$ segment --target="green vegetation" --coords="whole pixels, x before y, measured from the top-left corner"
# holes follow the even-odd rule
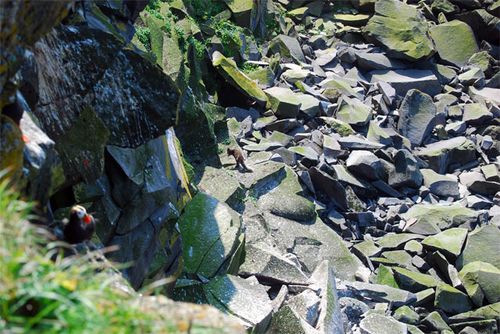
[[[184,0],[184,4],[192,9],[192,14],[196,21],[205,21],[209,19],[218,14],[227,8],[223,0]]]
[[[242,46],[241,34],[245,35],[247,39],[253,39],[253,36],[242,28],[227,20],[216,18],[214,17],[227,8],[224,2],[219,0],[185,0],[184,3],[191,15],[186,17],[196,25],[204,25],[210,28],[220,40],[225,55],[232,57],[237,56]],[[146,13],[162,21],[161,30],[171,37],[174,31],[181,49],[186,52],[188,45],[192,45],[198,58],[204,58],[208,41],[203,39],[197,38],[191,35],[186,36],[186,34],[180,26],[175,23],[179,21],[179,18],[171,12],[168,6],[161,6],[164,2],[168,3],[172,1],[160,0],[154,0],[149,3],[145,10]],[[146,26],[138,26],[136,33],[137,37],[147,50],[151,52],[151,34],[150,27]]]
[[[139,40],[148,51],[151,52],[151,33],[149,28],[147,27],[139,27],[136,29],[136,33],[137,37]]]
[[[98,253],[90,253],[84,256],[63,257],[60,251],[61,245],[50,240],[47,232],[30,224],[27,220],[32,205],[21,200],[2,182],[0,188],[0,333],[150,333],[154,332],[175,333],[185,332],[164,318],[169,316],[165,309],[162,313],[141,309],[138,295],[117,286],[126,284],[122,277],[102,257],[97,261]]]
[[[224,54],[227,56],[232,57],[237,55],[242,46],[241,34],[243,33],[243,29],[231,22],[226,20],[221,21],[217,22],[211,26],[214,28],[216,36],[218,36],[224,49]]]
[[[257,70],[260,68],[258,65],[251,63],[245,62],[241,68],[241,71],[245,73],[246,74],[248,74]]]

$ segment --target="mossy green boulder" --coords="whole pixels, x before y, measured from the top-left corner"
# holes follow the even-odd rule
[[[428,27],[425,19],[419,9],[415,7],[396,0],[380,0],[375,3],[375,15],[371,17],[364,29],[365,32],[369,38],[385,46],[390,54],[405,59],[416,61],[431,56],[434,51],[432,41],[427,36]]]
[[[414,219],[414,222],[405,229],[411,232],[426,235],[431,235],[439,233],[441,230],[459,226],[460,224],[472,223],[476,221],[478,216],[477,212],[468,208],[465,208],[458,204],[452,205],[426,204],[416,204],[405,213],[401,217],[407,221]]]
[[[241,26],[250,28],[250,22],[253,10],[255,5],[253,0],[225,0],[225,2],[229,8],[233,15],[234,19],[237,24]]]
[[[224,77],[226,81],[244,94],[250,98],[255,100],[258,104],[263,105],[267,104],[267,97],[263,90],[251,79],[237,68],[236,62],[226,57],[221,52],[216,51],[213,55],[212,63],[219,73]]]
[[[498,227],[494,225],[486,225],[469,233],[467,241],[463,251],[459,258],[457,259],[456,266],[458,270],[462,269],[466,264],[477,261],[482,261],[493,265],[498,268],[500,268],[500,245],[498,241],[500,238],[500,231]]]
[[[441,59],[446,62],[459,67],[465,65],[472,55],[478,51],[478,46],[475,38],[474,33],[469,25],[461,21],[453,20],[430,28],[429,32],[431,37],[434,42],[437,51]]]
[[[299,112],[301,105],[301,101],[298,94],[296,94],[288,88],[282,87],[273,87],[265,90],[265,94],[268,96],[271,108],[276,116],[276,117],[281,118],[292,118],[296,117]]]
[[[435,300],[434,305],[449,314],[456,314],[466,312],[471,310],[472,306],[468,297],[468,296],[459,290],[447,284],[442,283],[438,285],[436,289]]]
[[[468,264],[463,267],[459,274],[461,280],[468,294],[476,306],[482,306],[485,298],[488,303],[496,303],[500,301],[500,270],[493,265],[485,262],[477,261]]]
[[[440,282],[432,276],[425,274],[398,267],[394,267],[393,270],[395,274],[396,280],[400,288],[413,292],[418,292],[429,288],[436,287]]]
[[[437,250],[453,257],[457,257],[461,253],[462,247],[466,239],[468,230],[463,228],[451,228],[435,235],[428,237],[421,242],[427,248],[433,250]]]
[[[347,123],[354,126],[362,126],[367,124],[371,120],[372,111],[370,107],[359,100],[355,98],[350,98],[346,96],[343,96],[336,114],[336,118]]]
[[[197,274],[209,278],[213,277],[219,273],[224,273],[226,266],[232,262],[236,263],[240,261],[233,256],[241,255],[237,251],[242,241],[240,237],[242,234],[242,229],[241,220],[237,212],[233,210],[227,205],[219,201],[215,198],[207,194],[200,192],[189,202],[179,220],[179,227],[183,240],[183,252],[184,256],[185,272],[189,274]]]

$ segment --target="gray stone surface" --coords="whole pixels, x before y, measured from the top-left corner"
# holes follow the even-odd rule
[[[398,129],[402,135],[408,138],[412,144],[420,146],[430,134],[435,125],[436,108],[430,96],[417,90],[413,89],[407,92],[399,110],[400,116],[398,124]]]

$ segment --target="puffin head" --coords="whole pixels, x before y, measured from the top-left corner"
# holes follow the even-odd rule
[[[88,214],[86,210],[83,206],[77,205],[76,205],[71,208],[70,213],[70,217],[74,217],[78,219],[76,220],[82,221],[86,224],[90,224],[93,220],[93,217],[89,214]]]

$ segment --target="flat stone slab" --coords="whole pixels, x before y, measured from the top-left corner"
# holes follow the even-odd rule
[[[420,146],[425,139],[429,136],[433,129],[435,124],[434,123],[437,111],[435,104],[430,96],[415,89],[413,89],[408,91],[399,109],[400,115],[398,125],[398,129],[401,134],[409,139],[412,144]]]
[[[265,90],[265,94],[268,96],[272,110],[273,110],[276,117],[281,118],[291,118],[296,117],[300,109],[301,101],[298,95],[288,88],[280,87],[273,87]]]
[[[246,276],[254,275],[262,280],[268,280],[271,282],[281,282],[285,284],[305,284],[308,278],[302,271],[298,265],[277,251],[262,243],[246,245],[245,250],[246,254],[245,261],[240,267],[239,274]]]
[[[267,99],[266,95],[260,87],[252,80],[242,72],[237,67],[233,60],[227,58],[219,52],[215,51],[212,57],[213,58],[212,62],[214,66],[218,71],[226,80],[229,83],[241,92],[250,98],[254,99],[258,104],[264,105],[267,103]]]
[[[235,176],[223,169],[219,169],[208,166],[204,171],[201,179],[198,184],[198,188],[218,199],[219,201],[228,203],[230,206],[239,200],[243,199],[244,195],[244,191]],[[219,186],[224,183],[224,187]]]
[[[492,264],[498,268],[500,268],[500,243],[497,241],[500,240],[500,231],[498,227],[494,225],[486,225],[469,233],[467,241],[463,251],[457,260],[456,265],[457,269],[459,270],[467,264],[476,261],[481,261]]]
[[[202,275],[207,278],[213,277],[222,267],[225,263],[229,261],[235,252],[240,242],[239,238],[242,233],[241,226],[241,219],[238,213],[222,202],[211,196],[200,192],[189,202],[179,220],[179,228],[183,237],[184,270],[189,273]]]
[[[407,325],[403,323],[398,321],[391,317],[376,313],[369,313],[360,323],[361,333],[366,334],[402,334],[407,333]]]
[[[408,222],[412,220],[411,224],[406,226],[404,230],[425,235],[431,235],[439,233],[442,230],[459,226],[463,224],[472,223],[476,221],[478,216],[478,212],[461,206],[460,204],[449,205],[429,204],[417,204],[400,216]]]
[[[207,284],[202,287],[210,304],[224,312],[228,312],[237,318],[247,327],[254,327],[258,333],[267,327],[271,319],[271,315],[273,310],[271,302],[264,287],[253,277],[246,279],[231,275],[217,276]]]
[[[463,228],[451,228],[435,235],[425,238],[421,243],[427,248],[433,250],[437,250],[445,254],[449,255],[453,257],[457,257],[461,253],[463,245],[467,236],[468,230]]]
[[[395,307],[413,303],[417,299],[415,294],[408,291],[396,288],[391,287],[386,285],[374,284],[359,282],[345,282],[346,286],[357,295],[380,302],[392,302]]]
[[[474,33],[469,25],[461,21],[455,20],[452,21],[433,26],[429,30],[430,35],[435,45],[437,51],[441,59],[450,64],[460,67],[466,64],[470,57],[475,53],[479,51],[477,43],[475,38]]]
[[[381,82],[380,81],[388,83],[395,89],[397,94],[404,97],[408,91],[412,89],[417,89],[431,96],[435,96],[441,92],[441,85],[438,79],[432,71],[428,70],[406,69],[401,69],[399,70],[378,70],[369,72],[368,77],[371,83]]]

